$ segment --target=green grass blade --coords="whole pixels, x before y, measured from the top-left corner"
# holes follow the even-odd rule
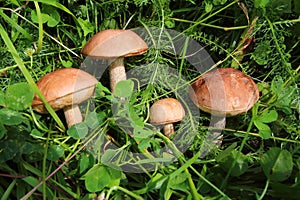
[[[6,24],[12,25],[10,26],[14,28],[19,32],[23,35],[23,36],[29,40],[32,40],[33,39],[31,35],[24,29],[19,25],[18,25],[16,21],[13,20],[2,11],[4,10],[0,10],[0,16],[8,23]]]
[[[38,28],[39,26],[38,30],[39,34],[38,41],[38,46],[37,50],[38,54],[40,52],[42,48],[43,34],[43,29],[42,14],[40,8],[38,4],[39,3],[35,1],[34,3],[36,8],[37,15],[38,21]]]
[[[9,199],[10,194],[12,191],[12,190],[16,184],[16,179],[14,179],[8,187],[5,192],[1,198],[1,200],[5,200]]]
[[[64,125],[55,112],[46,100],[45,98],[39,89],[35,82],[31,76],[29,72],[26,68],[22,60],[14,46],[2,24],[0,24],[0,33],[2,38],[12,55],[20,70],[23,74],[29,84],[33,90],[40,98],[44,104],[47,110],[54,119],[60,128],[64,131],[65,129]]]

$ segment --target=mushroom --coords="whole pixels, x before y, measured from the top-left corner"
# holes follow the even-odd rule
[[[206,73],[192,83],[190,90],[190,96],[194,104],[199,108],[204,111],[212,114],[215,118],[215,121],[211,123],[214,128],[222,130],[225,126],[226,118],[227,117],[238,115],[246,112],[253,107],[254,104],[258,101],[259,97],[259,91],[257,86],[253,80],[242,72],[238,70],[230,68],[221,68],[216,70]],[[221,144],[221,138],[224,136],[219,132],[212,132],[214,138],[214,142],[219,145]]]
[[[124,64],[124,57],[128,57],[133,56],[140,55],[147,51],[148,47],[146,43],[134,32],[130,30],[119,30],[109,29],[97,33],[91,38],[88,41],[84,46],[81,51],[82,55],[93,57],[105,59],[109,59],[110,61],[109,71],[110,77],[110,87],[113,92],[116,83],[122,80],[126,80],[126,74]]]
[[[55,110],[63,109],[66,121],[68,128],[74,124],[78,123],[82,121],[82,116],[78,104],[86,100],[91,97],[94,92],[95,87],[98,82],[98,80],[94,77],[88,73],[82,70],[74,68],[64,68],[49,73],[44,76],[36,83],[40,90],[51,107]],[[32,108],[36,111],[43,114],[49,113],[48,112],[40,98],[35,94],[32,104]]]
[[[155,125],[163,125],[163,133],[167,136],[171,136],[174,132],[174,128],[173,123],[181,121],[184,117],[185,115],[185,111],[180,102],[177,100],[173,98],[166,98],[156,101],[150,108],[150,123],[154,124]]]

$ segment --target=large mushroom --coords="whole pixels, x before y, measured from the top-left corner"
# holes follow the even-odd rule
[[[155,125],[163,125],[163,133],[167,136],[171,136],[174,132],[174,128],[173,123],[181,121],[185,116],[185,111],[180,102],[177,100],[173,98],[167,98],[156,101],[150,108],[150,119],[149,117],[150,123],[151,123]]]
[[[142,38],[141,38],[134,32],[130,30],[119,30],[109,29],[97,33],[91,38],[88,41],[84,46],[81,51],[83,55],[97,58],[108,59],[110,60],[109,70],[110,80],[110,87],[113,92],[116,83],[122,80],[126,80],[126,73],[124,65],[124,57],[128,57],[133,56],[140,55],[147,51],[148,47]]]
[[[66,121],[68,127],[70,127],[74,124],[78,123],[82,121],[82,116],[78,104],[86,100],[92,96],[94,92],[95,86],[99,81],[94,77],[88,73],[82,70],[74,68],[64,68],[49,73],[44,76],[36,83],[40,90],[51,107],[55,110],[63,109]],[[32,104],[33,109],[38,112],[44,114],[48,113],[48,112],[40,98],[35,94]]]
[[[221,68],[208,72],[203,75],[194,82],[192,83],[190,91],[190,96],[195,105],[200,108],[200,109],[213,115],[215,120],[211,125],[215,128],[221,130],[225,128],[226,117],[238,115],[246,112],[253,107],[254,104],[258,101],[259,97],[259,91],[257,86],[253,80],[242,72],[238,70],[230,68]],[[222,136],[220,132],[212,132],[215,138],[214,142],[220,145]]]

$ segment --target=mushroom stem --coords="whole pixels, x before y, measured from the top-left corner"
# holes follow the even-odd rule
[[[212,140],[214,144],[215,144],[219,147],[221,146],[222,142],[223,134],[221,134],[223,128],[224,130],[226,122],[226,117],[224,116],[214,116],[213,120],[212,125],[213,128],[217,130],[214,130],[210,132],[211,134]]]
[[[109,67],[110,83],[110,87],[113,93],[116,83],[122,80],[126,80],[126,73],[124,63],[124,57],[120,57],[118,58],[117,58],[111,62]]]
[[[68,128],[69,128],[73,125],[83,121],[82,115],[81,113],[78,105],[70,105],[72,106],[68,106],[63,109],[64,111],[64,113],[66,121]]]
[[[168,123],[170,124],[165,124],[163,127],[163,131],[164,135],[168,136],[168,137],[172,135],[173,133],[174,135],[174,127],[172,123]]]

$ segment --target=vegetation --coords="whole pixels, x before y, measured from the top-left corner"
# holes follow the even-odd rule
[[[25,1],[1,1],[0,14],[1,55],[0,82],[0,200],[11,199],[96,199],[104,196],[111,199],[297,199],[300,191],[300,131],[299,115],[300,111],[299,68],[300,3],[296,0],[207,0],[200,1],[186,0],[102,0],[76,1],[39,0]],[[213,147],[207,138],[212,116],[197,109],[190,101],[188,95],[188,85],[203,73],[215,67],[222,68],[231,67],[242,71],[253,78],[260,88],[260,99],[249,112],[235,117],[228,118],[221,147]],[[80,106],[86,120],[67,130],[62,111],[54,112],[48,104],[49,115],[38,114],[30,106],[35,93],[41,94],[35,82],[44,75],[57,69],[71,67],[87,70],[99,79],[94,97]],[[106,66],[106,61],[87,58],[80,54],[81,47],[96,33],[108,29],[132,29],[141,35],[149,45],[148,51],[142,55],[125,59],[128,80],[118,83],[113,94],[109,90],[109,76],[106,70],[95,69],[95,64]],[[149,108],[155,101],[167,97],[178,98],[186,108],[186,116],[181,123],[174,123],[175,133],[171,138],[164,136],[157,127],[148,122]]]

